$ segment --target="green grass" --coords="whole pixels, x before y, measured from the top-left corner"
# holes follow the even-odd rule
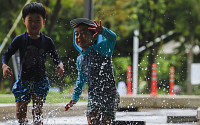
[[[15,98],[13,94],[0,94],[0,103],[15,103]]]
[[[46,102],[44,102],[48,104],[61,103],[65,103],[70,101],[71,97],[72,96],[67,96],[67,94],[63,93],[59,93],[51,92],[47,95]],[[0,103],[15,103],[15,98],[13,94],[0,94]],[[81,97],[79,101],[85,102],[88,100],[86,99],[82,97]]]
[[[47,98],[45,103],[51,104],[56,103],[65,103],[70,101],[71,97],[72,96],[70,96],[65,93],[54,93],[52,92],[48,94]],[[81,97],[79,101],[84,102],[88,101],[86,100],[88,99],[86,99],[82,97]]]

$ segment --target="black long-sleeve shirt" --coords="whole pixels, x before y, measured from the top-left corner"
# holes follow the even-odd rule
[[[2,59],[2,64],[8,64],[8,62],[12,55],[18,50],[19,50],[20,54],[20,65],[19,78],[22,80],[36,81],[40,80],[45,77],[46,77],[45,70],[45,68],[46,56],[48,52],[53,59],[53,61],[57,66],[61,61],[61,60],[55,48],[53,40],[49,37],[45,36],[44,34],[40,33],[40,37],[37,39],[32,39],[28,36],[27,32],[24,33],[14,38],[11,44],[8,48],[6,52],[3,54]]]

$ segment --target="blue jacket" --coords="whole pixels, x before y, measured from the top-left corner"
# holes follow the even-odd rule
[[[78,101],[82,92],[85,82],[89,83],[88,84],[88,95],[91,96],[98,96],[103,94],[107,94],[108,95],[114,91],[116,90],[116,88],[113,69],[112,64],[112,56],[114,48],[116,41],[116,34],[110,30],[104,27],[103,28],[102,33],[98,36],[97,43],[94,44],[89,48],[86,51],[82,52],[82,48],[77,45],[75,40],[75,36],[73,36],[73,43],[75,47],[80,53],[80,54],[77,58],[77,62],[78,76],[74,90],[71,100],[73,100],[76,102]]]

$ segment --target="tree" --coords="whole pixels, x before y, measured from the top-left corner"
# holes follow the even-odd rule
[[[47,29],[48,34],[49,36],[52,32],[57,20],[59,13],[61,9],[61,0],[57,0],[55,7],[53,11],[53,13],[50,20],[50,23]]]
[[[22,10],[18,8],[20,8],[24,5],[26,1],[22,2],[21,0],[21,4],[17,4],[17,7],[16,5],[16,1],[10,0],[8,1],[0,1],[0,5],[3,5],[0,10],[1,11],[0,16],[1,14],[1,18],[0,19],[2,23],[0,24],[1,28],[0,31],[1,31],[0,35],[0,39],[1,37],[3,42],[3,38],[4,39],[11,28],[13,24],[13,23],[15,20],[16,17],[17,19],[18,14],[15,13],[18,12],[18,13]],[[12,86],[15,80],[15,77],[14,76],[12,77],[7,80],[3,83],[3,81],[1,84],[7,83],[7,82],[9,79],[9,87],[11,91],[12,87]],[[17,33],[16,34],[16,30],[14,30],[14,31],[11,35],[11,39],[8,40],[8,42],[15,37]],[[4,49],[0,55],[2,56],[2,53],[6,51]],[[7,44],[5,48],[9,45]],[[10,63],[11,65],[11,60]],[[4,3],[1,3],[2,2]],[[12,68],[12,65],[11,66]],[[2,71],[1,72],[2,74]]]
[[[200,15],[198,14],[200,10],[199,8],[200,2],[199,0],[195,0],[189,1],[185,0],[181,1],[177,0],[174,0],[171,4],[170,12],[172,12],[176,11],[176,15],[173,14],[174,18],[175,17],[174,21],[175,25],[174,31],[179,33],[182,35],[179,37],[183,37],[184,38],[184,42],[181,42],[182,46],[181,47],[183,48],[179,48],[179,52],[187,52],[187,93],[189,94],[193,94],[193,92],[191,82],[191,65],[193,61],[193,49],[194,45],[199,44],[194,42],[197,41],[199,41],[199,27],[200,27],[199,23],[200,19]]]
[[[133,31],[139,28],[140,47],[145,45],[146,49],[140,52],[139,59],[139,73],[142,80],[148,81],[148,90],[150,90],[151,72],[151,64],[154,62],[159,62],[158,57],[164,56],[158,53],[162,45],[173,39],[182,44],[178,49],[179,51],[179,55],[183,56],[186,49],[190,50],[188,54],[188,66],[184,64],[185,58],[177,66],[183,66],[181,67],[176,67],[179,80],[186,81],[180,78],[186,75],[186,68],[189,68],[192,58],[192,46],[199,45],[199,40],[200,26],[198,23],[200,18],[198,14],[199,10],[199,0],[194,0],[190,1],[184,0],[183,1],[177,0],[137,0],[133,1],[127,0],[128,1],[116,0],[93,0],[94,4],[94,19],[98,21],[101,19],[104,26],[114,31],[118,35],[113,57],[114,62],[117,57],[132,58],[133,36]],[[67,80],[68,82],[58,79],[54,73],[54,69],[52,61],[48,58],[47,63],[46,63],[48,75],[50,79],[51,86],[59,86],[63,88],[67,87],[71,83],[75,82],[77,74],[76,67],[76,58],[79,54],[75,49],[72,42],[73,30],[69,23],[71,19],[83,17],[84,5],[84,0],[58,0],[54,1],[46,0],[36,0],[43,3],[47,11],[47,20],[46,25],[41,31],[50,36],[54,41],[57,49],[65,65],[65,71],[64,77],[69,78],[70,76],[72,81]],[[10,27],[16,17],[16,13],[19,13],[25,2],[24,0],[20,0],[16,1],[12,0],[8,0],[1,4],[0,0],[0,22],[1,20],[0,38],[4,38]],[[18,25],[13,36],[18,35],[26,31],[25,25],[21,21]],[[170,30],[174,34],[164,39],[157,43],[157,38],[169,32]],[[171,61],[175,62],[175,56],[170,56],[174,59],[165,57],[170,60],[161,60],[171,65],[176,63],[168,63]],[[166,76],[161,76],[159,78],[165,80]],[[184,38],[184,41],[180,42],[180,38]],[[150,46],[148,46],[149,43],[154,43]],[[11,38],[5,49],[9,44],[12,38]],[[142,69],[147,67],[147,71]],[[190,49],[186,48],[191,45]],[[195,58],[197,63],[199,60]],[[190,88],[189,83],[187,88]],[[179,60],[182,58],[176,58]],[[119,71],[118,74],[122,74]]]

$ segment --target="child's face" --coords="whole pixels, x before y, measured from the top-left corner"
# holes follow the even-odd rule
[[[84,51],[90,47],[90,46],[94,44],[95,40],[93,39],[93,35],[90,30],[89,30],[87,25],[81,25],[75,28],[75,36],[76,44],[81,47],[83,51]]]
[[[46,19],[42,19],[44,18],[39,14],[35,13],[31,14],[28,14],[25,18],[25,20],[23,17],[23,22],[27,28],[27,32],[32,35],[37,35],[39,34],[42,27],[45,23],[46,21]]]

